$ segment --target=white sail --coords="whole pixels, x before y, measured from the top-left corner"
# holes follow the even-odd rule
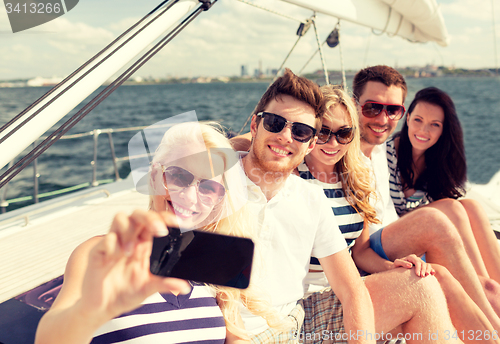
[[[379,32],[384,32],[390,35],[397,35],[414,42],[434,42],[446,47],[449,43],[449,36],[439,7],[435,0],[281,0],[310,10],[371,28]]]

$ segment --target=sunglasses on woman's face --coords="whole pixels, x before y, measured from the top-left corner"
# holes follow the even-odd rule
[[[162,166],[164,182],[164,187],[170,192],[179,192],[193,185],[197,186],[197,191],[199,200],[206,205],[213,206],[219,203],[224,198],[225,192],[225,188],[221,183],[208,179],[201,179],[197,178],[190,172],[178,166],[170,166],[168,167]]]
[[[332,137],[335,137],[337,142],[344,145],[348,144],[353,141],[354,135],[354,128],[350,127],[342,128],[335,132],[332,132],[330,128],[326,127],[322,127],[318,135],[317,144],[322,145],[328,143]]]
[[[362,107],[362,113],[365,117],[372,118],[376,117],[383,111],[385,111],[387,116],[392,120],[397,120],[401,119],[405,112],[405,107],[401,105],[391,104],[387,104],[376,102],[366,102]]]
[[[304,143],[310,141],[312,137],[316,134],[316,129],[310,126],[303,123],[297,122],[292,122],[288,121],[283,117],[279,115],[267,112],[259,112],[256,116],[263,118],[263,125],[266,130],[272,133],[278,133],[282,131],[286,126],[291,125],[291,135],[293,139],[299,142]]]

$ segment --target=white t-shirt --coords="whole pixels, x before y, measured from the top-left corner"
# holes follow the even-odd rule
[[[361,156],[372,171],[375,184],[374,186],[377,194],[377,199],[373,205],[377,213],[377,217],[381,222],[381,224],[370,224],[370,234],[371,234],[397,220],[399,217],[396,212],[392,199],[390,195],[389,176],[390,176],[388,167],[385,143],[380,145],[375,146],[371,155],[371,159],[367,157],[362,153]]]
[[[287,179],[284,186],[272,199],[268,201],[260,188],[248,178],[248,207],[251,215],[256,218],[258,229],[257,253],[261,261],[259,270],[252,274],[258,288],[267,294],[272,305],[283,314],[287,315],[306,291],[305,278],[308,272],[310,257],[323,258],[345,249],[347,245],[339,229],[332,210],[322,189],[318,186],[312,185],[299,177],[291,174]],[[263,318],[253,315],[247,309],[242,309],[241,314],[247,330],[255,334],[262,332],[268,327],[266,322]]]

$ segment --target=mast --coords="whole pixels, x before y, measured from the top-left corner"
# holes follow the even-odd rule
[[[178,0],[172,6],[168,3],[154,10],[160,13],[163,7],[171,6],[169,10],[159,14],[157,20],[148,22],[148,25],[137,26],[107,49],[110,53],[103,54],[89,63],[86,67],[57,85],[58,91],[52,92],[29,110],[7,128],[2,128],[0,135],[0,168],[4,167],[26,148],[41,136],[81,102],[116,73],[142,51],[185,16],[196,6],[200,4],[200,0]],[[40,111],[36,116],[27,121],[36,111]]]

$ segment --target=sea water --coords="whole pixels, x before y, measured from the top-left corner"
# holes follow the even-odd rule
[[[268,83],[250,83],[134,85],[120,87],[73,128],[69,133],[82,133],[96,129],[147,126],[175,115],[195,110],[199,120],[216,120],[229,130],[237,132],[240,130],[267,87]],[[500,170],[500,96],[500,77],[480,78],[450,77],[434,78],[408,79],[408,96],[405,104],[407,108],[418,89],[430,86],[435,86],[449,93],[455,103],[464,130],[469,180],[474,183],[486,184],[496,172]],[[92,181],[93,139],[90,135],[82,138],[57,142],[38,159],[39,193],[51,191]],[[46,87],[34,88],[0,88],[0,125],[4,124],[50,89]],[[97,180],[115,178],[107,135],[100,135],[98,143]],[[6,198],[10,199],[33,194],[33,169],[29,167],[9,184]],[[117,157],[128,156],[127,146],[130,139],[136,132],[113,133],[113,139]],[[130,171],[129,163],[125,161],[119,164],[119,173],[122,178],[126,177]],[[15,204],[7,209],[31,203],[31,201]],[[90,97],[71,113],[74,113],[92,98]],[[70,118],[67,116],[61,123]],[[247,125],[244,132],[249,131]]]

